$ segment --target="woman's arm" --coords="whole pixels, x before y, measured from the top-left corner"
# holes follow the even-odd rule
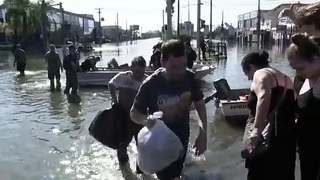
[[[271,100],[271,96],[272,90],[271,91],[272,85],[272,77],[265,72],[261,71],[258,71],[254,74],[252,88],[255,93],[257,97],[256,115],[255,118],[254,126],[257,130],[260,135],[261,132],[264,128],[266,124],[265,120],[266,120],[269,110]]]

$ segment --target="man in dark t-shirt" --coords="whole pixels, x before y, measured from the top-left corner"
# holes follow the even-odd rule
[[[165,43],[162,48],[162,63],[164,67],[157,70],[149,77],[145,81],[140,88],[130,112],[131,118],[134,122],[151,127],[154,125],[155,121],[150,119],[146,121],[148,112],[151,114],[157,111],[162,111],[163,115],[162,119],[168,127],[170,129],[180,138],[184,148],[184,154],[174,162],[166,168],[156,173],[158,178],[161,180],[166,180],[178,178],[181,176],[181,172],[183,168],[188,146],[190,130],[189,121],[189,113],[191,102],[194,102],[201,121],[199,121],[200,131],[199,135],[195,143],[196,155],[203,154],[207,147],[206,131],[207,127],[207,118],[205,106],[203,99],[203,94],[193,72],[187,69],[186,64],[187,60],[185,54],[184,44],[180,41],[176,40],[172,40]]]
[[[64,57],[63,64],[63,68],[65,69],[66,73],[66,86],[64,92],[65,94],[69,94],[70,90],[71,87],[72,89],[71,94],[76,95],[77,95],[78,84],[78,80],[77,73],[79,69],[78,57],[75,46],[74,45],[70,45],[69,48],[69,53],[68,55]]]
[[[159,68],[160,66],[161,68],[160,58],[161,60],[161,51],[160,49],[156,49],[153,53],[150,59],[149,65],[152,70],[155,70]]]
[[[192,48],[190,42],[190,41],[186,42],[185,43],[186,52],[187,60],[187,67],[190,69],[192,69],[194,63],[197,58],[197,54],[196,53]]]
[[[14,53],[14,65],[13,63],[14,67],[16,64],[17,71],[21,72],[20,73],[20,76],[24,76],[25,75],[26,61],[26,55],[24,50],[22,50],[20,45],[18,44],[16,48],[17,48]]]
[[[59,54],[56,52],[56,48],[54,44],[50,45],[50,51],[46,53],[45,58],[45,60],[47,63],[48,78],[50,81],[50,90],[53,91],[55,90],[55,85],[54,80],[56,77],[56,90],[60,91],[61,90],[60,75],[60,69],[62,73],[63,71],[63,69]]]

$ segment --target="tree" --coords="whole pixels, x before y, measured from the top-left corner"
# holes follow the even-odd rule
[[[9,22],[9,26],[14,30],[16,34],[18,31],[19,30],[23,32],[26,32],[25,27],[26,29],[26,23],[27,16],[26,18],[27,13],[26,10],[27,8],[25,7],[29,7],[30,3],[30,1],[28,0],[5,0],[4,3],[5,6],[7,10],[6,17],[6,21]]]

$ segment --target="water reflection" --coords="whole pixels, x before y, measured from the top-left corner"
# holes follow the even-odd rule
[[[82,105],[81,104],[73,103],[69,103],[68,108],[68,113],[71,118],[73,118],[78,119],[80,116],[82,108]]]
[[[50,108],[49,108],[51,116],[54,117],[58,116],[64,113],[64,110],[65,106],[64,108],[65,101],[64,94],[61,93],[63,92],[52,92],[54,93],[50,93]]]
[[[26,83],[28,79],[27,78],[27,72],[25,76],[21,76],[19,73],[15,73],[14,78],[15,85],[19,86]]]

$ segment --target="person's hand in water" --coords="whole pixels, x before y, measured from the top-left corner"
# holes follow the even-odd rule
[[[207,149],[207,135],[206,131],[202,130],[200,130],[199,134],[195,142],[194,149],[195,147],[195,155],[198,156],[204,153]]]

